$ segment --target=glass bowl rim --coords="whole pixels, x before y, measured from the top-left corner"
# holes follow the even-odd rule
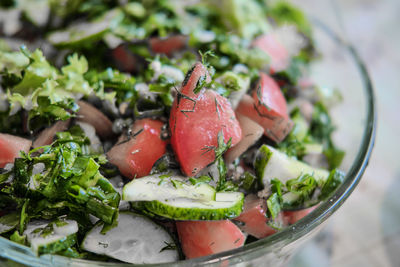
[[[353,45],[344,40],[322,22],[314,19],[313,22],[336,42],[348,51],[360,73],[366,99],[367,111],[366,121],[363,133],[361,144],[355,159],[346,175],[343,183],[328,200],[322,203],[308,215],[294,224],[268,237],[259,240],[239,248],[203,257],[175,262],[156,264],[136,264],[90,261],[79,259],[74,259],[60,256],[50,255],[45,255],[39,258],[32,254],[32,256],[27,253],[26,247],[15,243],[0,236],[0,256],[13,260],[17,260],[15,256],[24,257],[23,262],[19,262],[29,265],[35,263],[50,263],[54,260],[58,262],[63,261],[67,264],[102,266],[144,266],[148,267],[155,266],[161,267],[174,266],[181,266],[206,265],[242,257],[267,247],[271,247],[278,243],[282,243],[287,244],[302,237],[325,221],[340,207],[353,191],[359,182],[368,164],[371,155],[375,140],[377,119],[375,99],[373,86],[366,67]],[[3,246],[8,246],[16,251],[11,255],[7,255],[6,250]]]

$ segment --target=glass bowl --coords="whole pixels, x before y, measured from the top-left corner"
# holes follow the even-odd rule
[[[349,44],[323,24],[316,20],[314,32],[317,46],[323,55],[322,60],[312,66],[312,78],[320,85],[339,88],[343,97],[343,102],[332,110],[332,115],[335,120],[337,127],[334,138],[339,146],[347,152],[341,168],[346,174],[345,181],[328,201],[322,203],[311,213],[304,218],[287,228],[273,235],[240,248],[210,256],[177,262],[154,265],[134,265],[138,266],[161,266],[165,267],[202,266],[280,266],[285,265],[295,251],[320,230],[328,219],[343,203],[349,196],[360,180],[368,163],[374,142],[376,123],[376,118],[374,96],[372,85],[366,69],[352,45]],[[44,255],[37,258],[29,248],[0,237],[0,266],[7,266],[126,266],[130,264],[87,261],[52,255]]]

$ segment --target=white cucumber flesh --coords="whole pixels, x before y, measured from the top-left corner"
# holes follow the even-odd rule
[[[78,225],[76,221],[70,220],[61,220],[54,222],[40,220],[38,221],[34,221],[29,223],[24,233],[27,237],[27,239],[30,244],[33,251],[38,254],[53,253],[66,249],[70,247],[76,243],[76,237],[75,235],[78,231]]]
[[[179,257],[178,251],[174,249],[175,245],[173,238],[170,235],[163,227],[155,223],[146,217],[130,212],[120,212],[118,219],[118,226],[109,230],[104,234],[100,233],[103,227],[102,223],[96,224],[93,229],[89,231],[83,241],[82,246],[83,249],[90,252],[111,257],[124,262],[138,264],[153,264],[178,261]],[[165,248],[169,245],[169,250]]]
[[[164,174],[158,174],[154,175],[148,176],[133,180],[124,186],[123,190],[122,199],[128,201],[150,201],[157,200],[162,201],[166,199],[177,198],[184,198],[204,200],[206,201],[211,200],[215,200],[216,191],[213,187],[205,183],[191,184],[185,177],[176,175]]]
[[[326,170],[312,167],[309,165],[296,159],[288,157],[286,154],[278,150],[267,145],[262,145],[257,153],[254,165],[256,170],[257,175],[261,181],[265,188],[270,185],[270,181],[275,178],[279,180],[284,183],[290,179],[294,179],[304,174],[310,174],[316,179],[319,184],[326,180],[329,176],[329,172]]]

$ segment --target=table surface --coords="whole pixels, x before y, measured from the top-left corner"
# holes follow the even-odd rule
[[[347,267],[362,266],[396,267],[400,266],[400,168],[399,159],[400,143],[398,139],[400,135],[400,106],[397,102],[400,98],[400,17],[398,13],[400,9],[400,0],[351,0],[323,1],[299,0],[294,2],[309,10],[312,5],[312,11],[327,10],[326,5],[331,5],[333,10],[339,11],[339,17],[322,13],[324,17],[332,26],[344,31],[347,37],[355,46],[368,68],[375,88],[378,110],[378,128],[376,142],[370,163],[358,187],[340,209],[333,216],[326,229],[304,247],[292,260],[289,266],[293,267],[302,266],[312,267],[317,266]]]

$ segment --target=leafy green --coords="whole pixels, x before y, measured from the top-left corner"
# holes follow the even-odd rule
[[[225,162],[223,158],[223,154],[230,148],[232,141],[231,137],[226,144],[224,141],[224,138],[223,131],[218,132],[218,146],[214,149],[215,155],[215,163],[217,166],[218,171],[219,175],[219,178],[216,189],[218,191],[237,191],[238,189],[237,185],[236,185],[231,181],[227,181],[226,178],[227,174],[227,170]]]
[[[292,25],[296,27],[298,32],[303,36],[307,42],[306,45],[300,52],[292,61],[292,65],[291,70],[288,71],[289,77],[296,73],[292,71],[299,67],[298,63],[307,63],[314,59],[317,55],[314,45],[313,37],[313,33],[312,29],[311,24],[303,12],[297,7],[288,1],[284,0],[279,0],[272,4],[268,4],[266,10],[268,16],[274,20],[277,25]]]
[[[59,251],[55,254],[60,255],[65,257],[74,258],[84,258],[85,256],[85,254],[83,253],[79,253],[76,248],[72,247],[70,247],[64,250]]]
[[[258,2],[254,0],[222,0],[220,1],[209,1],[211,8],[215,8],[217,12],[219,20],[225,26],[226,30],[231,31],[249,40],[253,39],[257,35],[268,32],[270,28],[266,16],[263,12],[262,8]]]
[[[291,118],[294,123],[294,127],[287,137],[286,137],[284,141],[278,144],[278,149],[286,154],[291,157],[295,157],[299,159],[302,159],[306,152],[306,144],[310,143],[311,141],[309,137],[309,126],[305,119],[300,112],[298,108],[291,112]]]
[[[250,81],[248,76],[234,73],[235,72],[230,71],[226,71],[220,76],[219,77],[223,86],[226,88],[231,91],[238,91],[243,90],[244,87],[246,90],[249,86]]]
[[[229,59],[232,63],[230,64],[239,63],[245,64],[252,68],[256,68],[260,69],[268,64],[270,60],[269,56],[263,51],[256,47],[251,47],[248,41],[239,37],[234,35],[220,34],[217,39],[218,49],[219,47],[217,56],[220,53],[229,57]]]
[[[3,194],[8,194],[16,201],[17,209],[20,213],[19,220],[19,233],[23,232],[28,221],[33,218],[54,219],[61,215],[80,214],[80,218],[87,218],[87,214],[91,214],[108,224],[112,224],[117,216],[120,196],[110,183],[99,171],[100,165],[106,163],[103,156],[90,154],[90,142],[79,127],[75,126],[70,131],[57,133],[56,138],[53,144],[35,149],[15,160],[13,185],[9,185],[8,190],[2,189]],[[36,153],[40,149],[44,152]]]
[[[197,178],[193,177],[190,177],[189,180],[192,185],[197,185],[202,183],[206,183],[207,184],[211,181],[211,177],[207,176],[201,176]]]
[[[184,77],[182,71],[178,67],[179,65],[165,59],[161,60],[157,55],[156,58],[152,60],[146,74],[151,78],[146,78],[150,81],[149,87],[149,91],[154,93],[160,98],[163,105],[167,107],[171,107],[173,102],[172,91],[177,90]]]
[[[267,7],[267,15],[273,18],[277,24],[281,25],[282,24],[291,24],[297,26],[298,30],[307,36],[311,38],[312,31],[310,23],[302,11],[298,8],[292,4],[285,0],[279,0],[272,5]]]
[[[335,127],[326,107],[322,102],[317,102],[314,107],[310,129],[310,134],[312,138],[323,145],[323,152],[327,159],[330,169],[337,168],[341,163],[344,157],[345,152],[342,150],[336,147],[332,139],[332,134],[335,129]]]
[[[298,108],[294,109],[291,113],[291,118],[294,122],[294,126],[290,134],[286,137],[284,141],[278,144],[278,149],[290,156],[295,157],[301,160],[306,155],[310,153],[322,153],[328,163],[330,171],[340,166],[344,156],[344,152],[336,147],[333,142],[332,137],[335,127],[325,106],[322,102],[317,102],[314,107],[311,123],[308,123],[303,116]]]
[[[289,101],[294,98],[296,94],[291,92],[298,90],[297,88],[299,79],[303,77],[304,73],[308,71],[308,66],[307,62],[312,59],[309,59],[306,60],[298,56],[291,58],[289,66],[285,69],[275,73],[272,75],[277,81],[281,81],[283,84],[282,89],[285,95],[285,98]]]
[[[344,173],[335,169],[331,171],[329,176],[325,183],[322,187],[321,189],[321,193],[319,197],[320,200],[324,200],[328,199],[333,192],[339,187],[339,185],[343,183],[344,179]]]
[[[0,234],[10,231],[16,228],[20,221],[20,216],[17,212],[13,212],[8,214],[7,214],[0,217]]]
[[[15,1],[13,0],[5,0],[1,2],[0,5],[2,7],[8,8],[13,6],[15,5]]]
[[[84,77],[88,70],[88,64],[86,59],[75,54],[68,57],[68,64],[59,70],[52,66],[45,58],[40,50],[36,50],[32,53],[22,47],[20,52],[0,52],[0,58],[6,58],[5,64],[0,65],[0,77],[13,76],[13,80],[18,82],[2,83],[3,87],[7,90],[7,100],[9,103],[9,109],[8,113],[12,116],[22,109],[28,112],[28,129],[32,126],[39,129],[42,124],[47,124],[59,120],[65,120],[74,116],[79,107],[76,102],[76,95],[87,96],[94,94],[103,99],[112,100],[115,93],[104,93],[103,88],[98,86],[92,86]],[[35,122],[30,125],[31,120]]]
[[[288,180],[286,183],[282,183],[279,179],[271,179],[271,193],[267,200],[267,205],[268,209],[267,213],[270,218],[276,219],[281,210],[307,208],[327,199],[338,187],[343,182],[344,174],[335,169],[330,172],[329,176],[325,181],[319,182],[314,178],[312,174],[303,174],[296,178]]]
[[[281,210],[281,206],[278,193],[272,193],[267,200],[268,213],[270,217],[270,218],[274,219],[277,218],[277,217]]]
[[[5,72],[16,75],[21,76],[21,73],[24,68],[27,67],[30,62],[29,58],[24,54],[19,52],[10,52],[0,51],[0,73]]]
[[[85,74],[85,77],[95,90],[99,92],[103,92],[107,89],[112,90],[104,97],[111,102],[117,101],[117,103],[126,102],[135,103],[138,97],[138,93],[135,88],[136,80],[135,78],[127,74],[125,74],[111,68],[107,68],[106,70],[100,72],[93,70],[91,70]]]
[[[26,243],[26,235],[21,235],[20,236],[19,231],[15,231],[10,237],[10,240],[20,244],[25,245]]]
[[[239,177],[238,186],[239,188],[244,190],[246,192],[253,192],[257,190],[258,188],[258,180],[256,176],[251,173],[247,171],[246,171]]]

